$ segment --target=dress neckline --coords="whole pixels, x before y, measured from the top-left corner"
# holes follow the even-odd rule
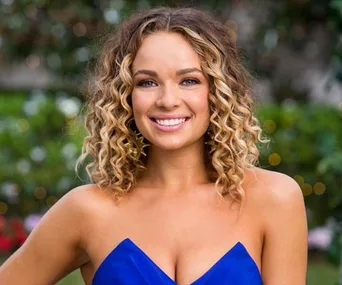
[[[151,263],[151,265],[157,269],[163,276],[173,284],[177,285],[176,281],[174,280],[159,267],[140,247],[128,237],[117,244],[102,261],[99,266],[95,271],[93,278],[93,282],[96,276],[98,275],[101,269],[109,258],[121,247],[127,245],[131,246],[135,250],[147,260]],[[239,241],[238,241],[228,250],[207,270],[199,277],[195,280],[190,283],[190,285],[196,285],[200,283],[204,279],[222,262],[236,251],[240,251],[240,250],[244,251],[254,264],[258,272],[259,277],[262,278],[258,267],[256,263],[249,253],[244,245]]]

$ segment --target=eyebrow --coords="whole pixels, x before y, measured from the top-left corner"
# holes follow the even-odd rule
[[[196,72],[203,73],[200,69],[196,68],[184,68],[186,69],[181,69],[176,72],[176,75],[183,75],[189,73]]]
[[[176,75],[183,75],[188,73],[197,72],[204,74],[203,73],[200,69],[193,67],[195,68],[189,68],[181,69],[176,72]],[[135,72],[133,76],[135,76],[139,74],[143,74],[148,75],[153,77],[157,77],[157,73],[154,71],[152,70],[142,69]]]

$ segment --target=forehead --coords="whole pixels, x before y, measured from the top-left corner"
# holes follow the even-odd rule
[[[196,67],[201,69],[201,66],[198,54],[196,52],[187,40],[181,35],[177,33],[165,32],[156,32],[150,35],[149,35],[144,38],[135,58],[133,64],[133,71],[142,68],[149,68],[153,69],[164,68],[182,69],[183,68]]]

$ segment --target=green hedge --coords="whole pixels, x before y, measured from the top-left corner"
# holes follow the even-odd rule
[[[34,91],[29,94],[15,93],[1,94],[0,115],[0,143],[1,147],[0,164],[0,170],[1,200],[7,204],[8,209],[4,203],[0,203],[0,214],[17,215],[24,216],[32,212],[38,211],[46,206],[50,206],[69,189],[81,183],[80,179],[75,175],[74,168],[76,159],[79,154],[83,133],[76,120],[81,101],[63,92],[55,93],[38,91]]]
[[[281,105],[269,105],[259,108],[259,115],[264,131],[271,141],[268,148],[261,148],[261,156],[260,163],[262,167],[286,173],[296,179],[303,191],[308,209],[309,221],[310,227],[324,223],[328,217],[332,215],[339,216],[341,212],[336,210],[342,205],[342,130],[341,126],[342,118],[342,109],[322,105],[301,105],[294,102],[286,102]]]

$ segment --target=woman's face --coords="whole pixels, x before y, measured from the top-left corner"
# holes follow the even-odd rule
[[[133,79],[132,104],[135,123],[142,135],[152,144],[162,149],[175,150],[196,143],[203,143],[201,139],[209,125],[209,103],[208,99],[209,87],[208,80],[202,72],[198,55],[187,41],[181,35],[176,33],[156,32],[146,37],[138,51],[132,67]]]

